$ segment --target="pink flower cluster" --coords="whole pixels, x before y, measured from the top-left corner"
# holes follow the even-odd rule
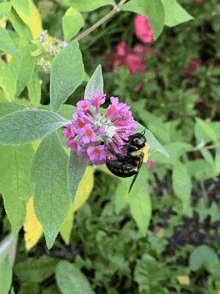
[[[135,19],[134,24],[134,30],[137,37],[144,43],[152,43],[153,41],[153,33],[152,31],[149,23],[147,17],[142,15],[138,14]]]
[[[124,65],[128,68],[131,75],[136,74],[139,70],[143,75],[146,71],[144,66],[145,64],[145,60],[143,56],[139,53],[147,53],[150,51],[150,47],[141,45],[138,45],[133,49],[127,45],[125,41],[122,41],[117,47],[117,52],[110,53],[103,56],[105,60],[106,67],[106,71],[110,71],[115,70],[120,67]]]
[[[106,155],[108,158],[112,157],[111,153],[107,151],[107,145],[116,152],[123,154],[124,150],[123,145],[126,143],[122,140],[127,140],[130,135],[132,135],[133,131],[137,129],[137,125],[134,125],[134,122],[131,111],[128,111],[130,107],[123,103],[119,103],[118,97],[110,97],[111,104],[109,106],[105,115],[100,112],[100,105],[105,102],[105,94],[100,94],[97,93],[89,95],[94,98],[82,100],[77,103],[77,108],[78,112],[74,113],[74,121],[66,125],[62,135],[67,137],[66,147],[76,151],[77,154],[85,157],[91,161],[100,164],[105,164]]]

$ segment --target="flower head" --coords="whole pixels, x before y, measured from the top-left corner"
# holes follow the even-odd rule
[[[137,129],[137,125],[134,125],[134,122],[131,111],[128,111],[130,107],[123,103],[119,103],[119,99],[115,97],[110,98],[111,103],[108,108],[105,115],[100,112],[100,105],[105,102],[105,94],[100,94],[96,93],[90,95],[93,99],[87,99],[77,102],[77,112],[73,114],[74,119],[72,123],[68,123],[62,133],[63,136],[67,137],[66,145],[67,149],[69,147],[78,154],[88,158],[91,162],[95,162],[101,164],[105,163],[106,156],[110,158],[112,156],[108,150],[108,146],[116,152],[123,154],[124,150],[123,146],[130,135],[132,135],[133,131]]]

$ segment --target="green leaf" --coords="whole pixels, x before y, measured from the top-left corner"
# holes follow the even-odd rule
[[[181,6],[176,0],[161,0],[163,4],[164,8],[165,18],[165,25],[172,27],[184,22],[185,22],[190,20],[194,18],[184,9]]]
[[[58,286],[60,290],[63,294],[90,294],[94,294],[96,293],[92,290],[91,286],[86,277],[74,264],[70,264],[69,262],[65,261],[60,261],[57,266],[56,269],[56,273],[55,275]]]
[[[40,105],[41,97],[41,89],[40,80],[38,76],[38,66],[35,66],[35,69],[33,74],[29,80],[27,84],[27,86],[30,102],[36,107],[38,107]]]
[[[9,14],[11,10],[11,3],[7,2],[8,3],[0,3],[0,20],[4,17],[2,16]]]
[[[0,60],[0,88],[1,86],[4,92],[5,96],[5,97],[8,101],[12,101],[14,98],[16,90],[16,83],[15,78],[12,72],[9,68],[7,64],[1,59]]]
[[[110,5],[115,6],[116,4],[114,0],[84,0],[80,1],[76,0],[63,0],[67,5],[72,7],[77,10],[82,12],[91,11],[92,11],[106,5]]]
[[[11,287],[12,279],[12,267],[10,263],[9,255],[7,254],[3,260],[0,264],[0,294],[7,294],[9,291]]]
[[[211,141],[217,142],[217,136],[215,132],[212,128],[210,124],[210,127],[209,124],[205,122],[201,119],[197,117],[196,118],[196,122],[195,131],[198,126],[205,135],[206,136],[211,139]],[[196,136],[196,131],[195,134]]]
[[[182,199],[183,203],[184,214],[185,212],[186,214],[190,207],[191,197],[191,179],[189,174],[188,174],[186,166],[179,161],[177,161],[173,166],[172,180],[173,184],[173,188],[176,194]]]
[[[98,65],[96,69],[90,79],[87,85],[85,90],[84,99],[91,99],[90,93],[94,94],[95,93],[99,93],[99,94],[103,93],[103,83],[102,70],[101,65]]]
[[[153,37],[155,41],[156,40],[162,32],[164,24],[164,8],[162,3],[161,0],[153,0],[155,1],[149,0],[131,0],[123,5],[120,10],[125,11],[129,11],[143,15],[147,17],[151,28],[153,33]]]
[[[49,134],[68,123],[68,121],[59,115],[51,111],[35,109],[32,110],[28,109],[29,110],[19,111],[15,112],[1,118],[0,121],[0,144],[4,144],[19,145],[25,144],[36,141]]]
[[[204,159],[209,163],[212,165],[214,164],[214,160],[209,150],[207,149],[205,148],[207,147],[203,147],[199,149],[202,154]]]
[[[4,201],[5,208],[12,227],[13,234],[16,236],[23,224],[26,216],[26,210],[25,199],[31,197],[33,194],[33,186],[29,179],[29,172],[32,159],[33,155],[33,149],[31,144],[26,145],[14,147],[15,146],[4,146],[0,145],[0,185]]]
[[[31,30],[23,21],[19,16],[13,8],[12,10],[9,14],[9,20],[12,24],[15,30],[21,38],[23,38],[27,40],[32,40],[33,38],[33,36]]]
[[[19,16],[20,16],[22,20],[26,23],[28,27],[31,27],[32,23],[31,9],[29,0],[11,0],[11,3],[14,8]]]
[[[69,42],[79,31],[84,25],[84,20],[80,12],[75,9],[71,7],[71,8],[68,9],[62,19],[62,24],[64,35],[64,40],[67,42]]]
[[[218,149],[216,149],[215,160],[215,166],[216,174],[219,174],[220,172],[220,150]]]
[[[75,151],[71,150],[68,166],[68,179],[71,196],[71,202],[74,202],[78,186],[84,175],[89,161],[88,159],[82,156],[77,155],[77,154]]]
[[[151,217],[151,212],[152,210],[151,205],[151,201],[149,193],[149,188],[147,182],[147,177],[148,168],[146,164],[143,164],[135,182],[129,195],[128,194],[129,200],[130,208],[132,216],[137,224],[139,229],[144,237],[145,236],[146,236]],[[127,193],[127,190],[122,192]]]
[[[62,146],[57,134],[54,132],[43,139],[40,144],[34,156],[31,171],[31,180],[34,184],[34,207],[36,215],[42,226],[45,234],[46,241],[48,248],[51,248],[56,237],[67,215],[70,205],[70,196],[68,188],[67,175],[67,167],[68,157]]]
[[[18,49],[19,57],[12,57],[12,58],[9,63],[9,67],[10,69],[13,73],[16,79],[16,88],[17,86],[16,92],[17,96],[19,96],[33,74],[35,69],[36,63],[35,59],[31,54],[31,53],[37,45],[29,44],[29,46],[25,40]]]
[[[18,278],[23,282],[34,282],[41,283],[46,279],[50,277],[54,272],[55,274],[55,268],[59,260],[57,260],[49,256],[43,255],[37,259],[33,259],[24,261],[22,262],[16,263],[14,267],[14,271]]]
[[[187,143],[181,142],[173,142],[165,146],[165,148],[167,152],[170,156],[169,157],[165,157],[161,154],[157,152],[156,152],[151,156],[151,160],[152,160],[159,163],[166,164],[175,164],[178,159],[179,159],[181,155],[188,151],[193,150],[193,146]]]
[[[187,169],[190,175],[194,177],[198,180],[203,181],[216,176],[218,173],[215,168],[215,166],[202,159],[197,159],[193,161],[188,161],[186,164]]]
[[[13,56],[18,56],[18,53],[14,43],[6,29],[3,29],[0,25],[0,49],[6,53],[7,53]]]
[[[61,106],[74,91],[81,83],[83,79],[84,73],[84,69],[81,52],[80,53],[78,42],[74,40],[70,45],[66,46],[55,58],[51,68],[50,91],[51,106],[51,110],[57,112]]]
[[[189,262],[191,267],[193,271],[196,271],[203,267],[211,273],[211,264],[214,260],[215,261],[218,263],[219,263],[218,257],[214,252],[212,249],[205,245],[203,245],[198,247],[191,253]]]
[[[26,108],[25,106],[19,104],[6,101],[2,101],[1,103],[0,101],[0,118],[8,114],[15,112],[19,110],[22,110]]]
[[[133,218],[137,224],[139,229],[144,237],[145,236],[146,236],[150,222],[151,216],[151,202],[149,193],[146,188],[142,186],[138,191],[136,195],[129,200],[130,207],[131,213]]]
[[[58,112],[58,114],[65,118],[65,119],[70,120],[72,121],[73,119],[73,115],[77,110],[77,108],[75,106],[71,105],[63,104],[65,105],[62,105]]]
[[[134,278],[135,280],[138,284],[139,293],[164,293],[162,292],[157,292],[151,291],[152,289],[151,287],[154,285],[160,285],[162,280],[166,281],[166,275],[167,277],[166,270],[167,272],[165,265],[160,264],[158,261],[156,261],[154,257],[146,253],[144,254],[143,254],[140,261],[136,264],[134,272]]]
[[[128,193],[131,182],[131,178],[120,178],[119,177],[120,181],[115,192],[115,208],[116,214],[118,214],[123,210],[128,203],[129,205],[129,200]],[[123,193],[121,192],[124,191]]]

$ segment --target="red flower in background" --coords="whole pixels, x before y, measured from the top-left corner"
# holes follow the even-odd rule
[[[147,17],[146,17],[142,15],[138,14],[135,19],[134,24],[134,30],[137,37],[144,43],[152,43],[153,41],[153,33],[152,31],[149,23]]]
[[[201,65],[201,60],[198,58],[193,59],[191,62],[190,62],[188,66],[184,72],[183,76],[184,74],[184,76],[193,72],[197,69],[197,67]]]
[[[199,3],[203,1],[204,0],[195,0],[195,2]]]
[[[122,41],[117,47],[117,51],[116,53],[112,53],[106,54],[103,55],[106,67],[105,66],[106,71],[110,72],[114,70],[115,70],[121,66],[127,66],[127,67],[132,75],[138,72],[139,71],[144,74],[146,72],[144,67],[145,63],[145,59],[143,57],[140,53],[146,53],[150,51],[150,47],[141,45],[138,45],[133,49],[127,45],[125,41]]]

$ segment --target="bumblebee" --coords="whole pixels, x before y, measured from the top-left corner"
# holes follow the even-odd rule
[[[106,158],[106,165],[111,172],[115,175],[121,177],[130,177],[134,175],[134,177],[132,181],[129,189],[129,193],[137,177],[143,162],[147,162],[149,155],[149,146],[143,133],[137,133],[129,136],[128,140],[122,140],[128,144],[124,144],[125,149],[125,153],[124,155],[117,153],[113,150],[109,148],[107,150],[117,157],[113,160]]]

